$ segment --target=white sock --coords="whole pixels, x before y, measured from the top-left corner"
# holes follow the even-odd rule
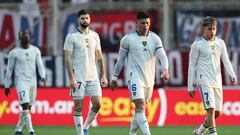
[[[203,134],[209,129],[205,126],[203,125],[205,124],[201,124],[199,128],[197,129],[197,133],[202,134]]]
[[[79,135],[83,135],[83,125],[82,127],[83,123],[83,117],[81,116],[74,116],[75,128],[76,126],[77,134]]]
[[[34,130],[32,124],[30,112],[29,110],[23,110],[22,112],[23,118],[25,122],[27,128],[29,132],[34,132]]]
[[[98,110],[97,112],[92,106],[88,113],[88,115],[84,123],[84,124],[83,128],[86,129],[88,129],[93,121],[97,116],[98,112],[97,114]]]
[[[137,122],[142,131],[144,135],[151,135],[149,128],[149,125],[146,117],[145,114],[144,110],[136,110],[135,114],[137,118]]]
[[[217,135],[216,127],[213,127],[209,128],[209,131],[210,135]]]
[[[24,124],[23,112],[21,111],[19,115],[19,118],[15,131],[22,131],[22,129],[25,123]]]
[[[135,113],[134,115],[131,122],[130,132],[129,135],[136,135],[137,133],[137,131],[139,127],[137,122],[137,118]]]

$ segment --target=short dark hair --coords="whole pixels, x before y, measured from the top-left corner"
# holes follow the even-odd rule
[[[89,14],[89,12],[87,10],[83,9],[79,10],[77,13],[77,17],[81,17],[80,16],[85,14]]]
[[[204,18],[203,21],[202,26],[205,27],[209,27],[213,25],[215,22],[216,24],[216,19],[215,18],[211,16],[208,16]]]
[[[29,34],[29,30],[27,29],[21,29],[18,33],[19,38],[23,32],[24,33]]]
[[[145,12],[138,12],[136,17],[139,21],[139,19],[144,19],[149,18],[149,15]]]

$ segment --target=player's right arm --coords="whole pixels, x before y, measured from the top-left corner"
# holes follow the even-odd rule
[[[195,72],[195,67],[197,63],[197,61],[199,54],[198,46],[197,45],[195,41],[191,46],[191,48],[189,56],[189,61],[188,76],[188,90],[189,96],[193,98],[195,95],[194,89],[194,85],[192,84],[194,84]]]
[[[129,46],[127,36],[126,36],[122,38],[120,42],[120,46],[118,59],[114,69],[114,73],[113,74],[111,83],[111,87],[113,91],[117,89],[118,86],[117,81],[119,75],[122,69],[125,62],[125,60],[128,54]]]
[[[65,40],[64,47],[64,56],[65,66],[66,66],[70,81],[70,87],[73,88],[74,91],[77,87],[77,80],[75,78],[73,71],[72,62],[73,64],[72,59],[73,43],[72,44],[71,36],[72,35],[68,34]]]
[[[8,57],[7,72],[6,71],[5,82],[5,90],[4,92],[7,97],[10,93],[10,86],[12,79],[11,80],[12,76],[12,73],[14,69],[16,59],[15,61],[15,59],[13,51],[11,51]]]

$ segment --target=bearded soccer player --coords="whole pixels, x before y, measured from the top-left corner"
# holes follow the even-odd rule
[[[89,28],[90,22],[90,14],[86,10],[82,9],[77,12],[79,27],[76,28],[74,32],[68,34],[65,40],[64,47],[65,60],[65,64],[67,69],[70,81],[71,89],[70,93],[73,98],[74,104],[74,120],[77,132],[78,135],[88,135],[88,130],[92,122],[96,118],[101,106],[101,102],[102,94],[101,86],[105,88],[108,84],[104,70],[104,66],[103,57],[100,44],[100,39],[98,34]],[[88,115],[83,126],[82,107],[83,109],[84,96],[90,96],[90,101],[91,99],[92,106],[88,113]],[[99,81],[98,72],[96,65],[98,65],[100,73],[100,79]],[[94,62],[97,61],[97,64]]]
[[[203,35],[195,41],[192,44],[189,56],[188,82],[188,92],[189,96],[193,98],[195,95],[194,86],[193,86],[195,75],[195,67],[197,70],[197,78],[198,88],[201,94],[203,103],[207,114],[204,121],[198,129],[194,130],[193,135],[203,135],[208,129],[210,134],[211,135],[217,135],[216,125],[215,121],[220,115],[222,111],[223,94],[222,85],[221,67],[220,63],[221,59],[225,68],[229,74],[231,78],[231,85],[237,85],[237,79],[230,61],[228,57],[226,46],[224,41],[216,36],[217,26],[217,22],[215,18],[211,17],[205,17],[202,24],[203,28]]]

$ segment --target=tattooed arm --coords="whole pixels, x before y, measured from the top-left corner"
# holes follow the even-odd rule
[[[105,71],[103,57],[101,50],[96,50],[96,57],[100,73],[101,85],[102,87],[106,87],[108,84],[108,80],[107,82]]]

